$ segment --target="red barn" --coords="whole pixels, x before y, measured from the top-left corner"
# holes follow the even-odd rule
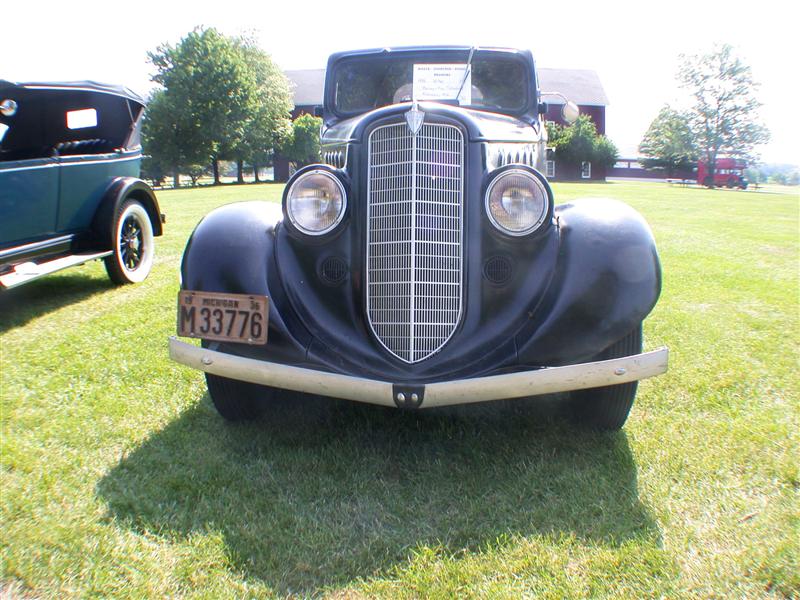
[[[598,134],[606,135],[606,107],[609,103],[597,73],[592,70],[568,69],[538,68],[539,84],[543,100],[548,103],[548,110],[545,116],[546,120],[566,125],[560,114],[565,101],[557,96],[547,94],[547,92],[559,92],[579,106],[581,114],[588,115],[595,124]],[[604,168],[593,165],[587,161],[580,165],[560,164],[556,161],[548,161],[546,176],[550,179],[561,180],[578,180],[582,179],[605,180],[606,172]]]

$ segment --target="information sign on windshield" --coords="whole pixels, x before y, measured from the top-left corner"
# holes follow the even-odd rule
[[[468,105],[472,103],[471,94],[471,72],[467,73],[465,78],[465,71],[468,67],[464,64],[414,64],[413,77],[413,92],[414,100],[420,101],[427,100],[454,99],[458,96],[459,105]]]

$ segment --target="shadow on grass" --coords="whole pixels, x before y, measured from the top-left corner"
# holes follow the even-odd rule
[[[114,287],[108,278],[93,278],[77,273],[42,278],[14,289],[0,291],[0,333],[21,326],[43,314],[82,300],[98,293],[104,292]]]
[[[128,455],[98,484],[97,493],[108,504],[112,521],[135,530],[184,540],[196,532],[215,531],[223,536],[232,567],[282,593],[314,594],[326,586],[346,584],[356,578],[381,574],[406,561],[417,546],[437,545],[447,552],[480,551],[504,535],[573,535],[582,540],[614,546],[632,538],[660,541],[658,526],[638,498],[636,468],[625,433],[599,434],[574,430],[539,410],[519,403],[467,407],[448,411],[408,413],[338,401],[311,401],[300,407],[278,407],[254,425],[229,425],[217,416],[206,395],[199,405],[187,411]]]

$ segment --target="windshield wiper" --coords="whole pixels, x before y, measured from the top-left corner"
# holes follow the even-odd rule
[[[471,63],[475,52],[477,47],[472,45],[468,56],[468,60],[465,67],[465,72],[460,86],[454,100],[458,101],[459,98],[467,79],[471,73]]]

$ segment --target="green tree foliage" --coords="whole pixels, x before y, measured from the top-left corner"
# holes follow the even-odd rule
[[[756,184],[769,182],[790,185],[800,185],[800,169],[797,165],[789,164],[760,164],[752,165],[744,172],[751,184]]]
[[[281,152],[287,159],[296,163],[298,167],[317,162],[320,155],[320,128],[323,120],[310,114],[303,114],[293,121],[290,135],[286,137],[281,147]]]
[[[151,180],[155,186],[162,184],[168,173],[172,173],[176,179],[181,167],[180,149],[176,137],[175,125],[170,116],[171,110],[163,90],[156,90],[149,99],[142,123],[142,145],[147,153],[142,162],[142,177]]]
[[[768,182],[782,185],[786,185],[788,181],[788,177],[786,173],[781,172],[777,172],[769,176]]]
[[[178,110],[174,105],[173,99],[164,89],[154,91],[148,102],[142,125],[142,142],[148,158],[143,165],[146,177],[154,181],[163,180],[167,173],[172,173],[174,187],[178,187],[180,172],[196,172],[199,165],[207,163],[208,157],[206,146],[201,138],[200,131],[185,120],[176,118]]]
[[[690,171],[697,163],[697,151],[694,141],[694,136],[690,127],[688,119],[685,115],[665,105],[650,125],[639,146],[639,151],[644,157],[641,161],[645,168],[663,170],[670,176],[679,170]]]
[[[731,45],[723,45],[714,48],[708,55],[682,55],[678,77],[681,87],[690,91],[693,102],[688,112],[689,124],[701,157],[708,164],[709,178],[712,185],[717,159],[722,154],[746,159],[752,156],[755,147],[769,141],[769,131],[759,122],[758,109],[761,105],[754,96],[759,85],[753,80],[750,68],[734,55]]]
[[[202,156],[204,162],[213,161],[215,182],[219,183],[218,160],[233,153],[243,143],[247,124],[251,121],[258,102],[258,88],[240,44],[213,29],[196,28],[176,45],[163,45],[148,55],[157,72],[152,79],[164,87],[165,104],[169,106],[180,156],[184,157],[179,167],[184,169]]]
[[[273,62],[270,56],[256,45],[252,39],[240,38],[236,42],[244,58],[256,86],[256,102],[244,128],[244,134],[241,141],[235,149],[235,157],[239,165],[239,179],[242,179],[241,166],[243,161],[249,162],[253,167],[257,181],[259,167],[267,164],[271,159],[274,149],[281,144],[291,133],[290,113],[293,106],[293,99],[288,80],[281,69]]]
[[[593,157],[592,162],[597,165],[606,168],[613,166],[616,162],[619,156],[618,150],[614,143],[608,138],[605,136],[597,136],[593,150]]]
[[[589,161],[600,167],[610,167],[616,162],[618,155],[618,150],[611,140],[597,133],[596,126],[588,115],[581,115],[572,125],[565,127],[551,122],[547,122],[548,144],[555,149],[555,160],[577,165],[584,161]]]
[[[752,187],[756,187],[765,180],[759,168],[751,166],[745,170],[745,176],[749,182]]]
[[[165,180],[169,173],[169,170],[165,169],[163,164],[153,160],[153,157],[149,155],[145,155],[142,159],[141,166],[141,178],[150,181],[153,187],[158,187],[163,186]]]
[[[561,138],[563,134],[564,127],[554,122],[550,121],[546,121],[545,123],[548,139],[548,146],[553,148],[557,147],[560,143]]]
[[[219,183],[219,160],[237,160],[241,182],[243,162],[248,161],[256,169],[268,162],[273,150],[289,133],[292,101],[288,80],[267,54],[248,38],[228,38],[214,29],[196,28],[174,46],[164,45],[148,55],[157,72],[152,79],[164,87],[155,105],[148,108],[148,118],[151,122],[148,138],[148,150],[159,165],[168,165],[171,170],[190,174],[194,183],[211,160],[215,183]]]

